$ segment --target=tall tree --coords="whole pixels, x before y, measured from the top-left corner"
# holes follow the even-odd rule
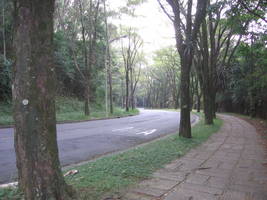
[[[84,58],[85,73],[84,71],[85,83],[84,82],[85,87],[85,91],[84,95],[85,103],[84,112],[85,110],[85,115],[89,115],[90,113],[89,105],[90,103],[90,90],[91,74],[93,62],[95,56],[94,52],[96,44],[97,35],[97,31],[96,29],[99,12],[99,8],[100,2],[99,0],[96,3],[94,10],[93,9],[93,1],[91,0],[89,2],[89,10],[86,11],[89,13],[88,25],[89,23],[89,28],[86,30],[84,18],[85,14],[84,6],[81,0],[79,0],[80,19],[81,23],[82,35]],[[88,36],[89,40],[89,45],[87,44],[86,40],[86,36]],[[88,50],[87,46],[90,46]]]
[[[15,33],[14,37],[16,62],[14,72],[14,81],[13,96],[14,108],[15,130],[15,145],[19,186],[25,194],[25,199],[58,199],[65,200],[74,198],[72,189],[66,184],[62,175],[59,161],[56,134],[54,78],[53,55],[53,22],[54,0],[48,0],[44,1],[38,0],[20,0],[14,1],[15,11]]]
[[[132,31],[131,27],[127,32],[127,43],[125,44],[122,43],[122,47],[121,45],[122,50],[122,54],[124,66],[125,76],[125,91],[126,89],[125,103],[126,111],[129,111],[129,108],[130,104],[133,100],[133,96],[130,98],[131,97],[130,90],[133,95],[134,90],[134,87],[132,83],[131,74],[137,58],[138,51],[142,44],[142,42],[138,35]]]
[[[190,73],[194,52],[194,48],[197,38],[198,33],[202,22],[206,15],[206,9],[208,0],[198,0],[197,3],[195,17],[193,17],[192,9],[193,7],[193,0],[188,0],[187,4],[187,8],[183,7],[182,1],[178,0],[166,0],[171,7],[174,15],[174,18],[167,13],[165,9],[164,10],[169,17],[173,22],[175,30],[176,40],[176,44],[181,60],[181,83],[180,87],[181,91],[180,97],[181,109],[180,125],[179,130],[179,135],[183,137],[190,138],[192,137],[191,133],[190,110],[190,77]],[[163,7],[161,3],[162,9]]]
[[[5,33],[6,35],[5,30],[5,0],[3,0],[2,15],[2,32],[3,46],[3,50],[4,62],[6,59],[6,40]]]

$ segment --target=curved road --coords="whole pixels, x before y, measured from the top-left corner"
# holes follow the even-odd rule
[[[92,121],[75,123],[61,124],[57,125],[59,153],[61,164],[63,166],[76,163],[94,158],[101,155],[129,148],[134,146],[154,139],[161,136],[174,133],[178,130],[180,117],[178,112],[165,111],[159,110],[148,110],[140,109],[140,114],[136,116],[115,119]],[[15,154],[13,144],[13,128],[6,128],[4,129],[0,129],[0,183],[10,182],[14,180],[16,176]],[[193,116],[192,116],[192,122],[197,119]]]

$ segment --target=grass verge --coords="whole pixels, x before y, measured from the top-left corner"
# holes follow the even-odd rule
[[[128,187],[136,184],[140,181],[150,177],[153,172],[163,167],[167,164],[183,155],[192,148],[207,140],[210,135],[218,131],[222,124],[222,120],[216,118],[214,125],[210,126],[204,124],[202,116],[200,122],[192,128],[193,139],[187,139],[178,137],[177,134],[168,136],[164,138],[129,150],[118,154],[103,157],[95,161],[75,167],[79,172],[78,174],[66,178],[66,181],[75,188],[77,189],[80,196],[80,199],[93,200],[101,199],[104,195],[112,197],[112,196],[117,194],[124,189]],[[10,199],[6,198],[10,191],[0,190],[0,199]],[[13,191],[14,195],[19,193]]]

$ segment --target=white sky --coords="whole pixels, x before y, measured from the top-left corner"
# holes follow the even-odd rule
[[[147,0],[147,2],[142,4],[136,8],[136,15],[139,17],[134,18],[123,15],[121,19],[108,19],[113,23],[119,25],[119,24],[134,27],[136,27],[140,36],[141,36],[144,42],[143,50],[146,54],[151,59],[152,54],[155,50],[171,45],[175,45],[174,32],[172,22],[168,18],[163,12],[158,4],[157,0]],[[126,4],[126,0],[109,0],[109,4],[112,10]]]

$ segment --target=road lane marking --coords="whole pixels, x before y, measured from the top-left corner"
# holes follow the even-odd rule
[[[112,132],[123,131],[133,129],[135,127],[124,127],[126,128],[116,129],[112,130]]]
[[[157,129],[153,129],[151,130],[144,131],[142,132],[136,133],[137,135],[144,134],[144,136],[146,136],[152,134],[157,131]]]

